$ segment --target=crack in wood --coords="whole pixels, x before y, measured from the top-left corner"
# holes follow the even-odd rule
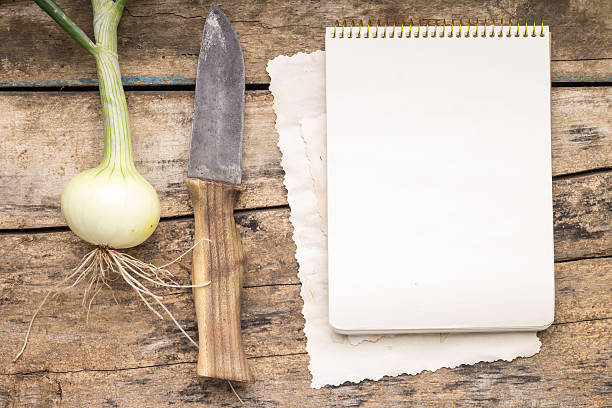
[[[265,29],[270,30],[289,28],[296,28],[301,27],[301,28],[324,29],[325,27],[306,24],[299,24],[283,25],[277,26],[267,25],[262,22],[258,20],[232,20],[232,24],[254,24],[259,26]],[[183,19],[201,19],[205,21],[206,17],[201,15],[186,16],[173,12],[157,12],[147,15],[143,15],[133,14],[127,7],[124,9],[130,17],[139,18],[152,18],[159,15],[168,15],[177,17]]]
[[[612,258],[612,256],[608,255],[603,255],[601,256],[592,256],[580,257],[555,260],[555,264],[557,264],[575,262],[587,260],[602,259],[608,259]]]
[[[574,179],[575,178],[592,176],[593,175],[606,173],[612,171],[612,167],[599,167],[601,168],[596,168],[577,172],[573,172],[564,174],[557,175],[552,177],[553,181],[562,180]]]
[[[92,368],[73,370],[47,370],[49,369],[12,373],[0,373],[1,376],[31,376],[51,374],[75,374],[87,372],[115,372],[126,371],[173,366],[180,365],[193,365],[197,364],[197,360],[191,360],[187,361],[183,361],[163,363],[150,365],[129,367],[121,367],[113,369],[98,369]],[[286,357],[304,355],[308,353],[305,350],[304,352],[300,352],[281,354],[276,354],[257,356],[249,356],[246,358],[250,360],[255,359]]]
[[[556,326],[569,325],[573,324],[589,322],[604,321],[612,319],[612,316],[608,316],[606,317],[594,318],[588,319],[584,319],[572,321],[562,322],[552,322],[554,323],[550,326]]]
[[[180,14],[173,12],[158,12],[148,15],[140,15],[134,14],[126,7],[123,9],[127,12],[130,17],[139,18],[150,18],[154,17],[158,15],[170,15],[178,17],[182,19],[194,19],[198,18],[203,20],[207,17],[200,15],[188,16],[184,16]]]

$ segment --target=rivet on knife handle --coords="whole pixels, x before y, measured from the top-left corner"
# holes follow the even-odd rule
[[[195,216],[195,243],[202,238],[209,239],[196,247],[193,254],[192,280],[194,284],[210,281],[209,287],[193,288],[199,335],[199,353],[197,367],[197,375],[237,381],[250,382],[254,381],[249,369],[242,345],[240,318],[240,306],[242,281],[245,263],[244,254],[233,216],[234,201],[241,188],[234,185],[189,178],[186,180]]]

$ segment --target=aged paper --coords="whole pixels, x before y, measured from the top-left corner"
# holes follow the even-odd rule
[[[519,357],[528,357],[538,353],[541,344],[535,332],[508,333],[424,334],[388,336],[377,338],[352,337],[336,334],[328,323],[327,262],[327,244],[325,232],[326,215],[320,208],[325,206],[325,164],[315,160],[325,158],[325,54],[321,50],[313,53],[278,57],[268,63],[275,110],[277,116],[276,127],[278,134],[289,204],[291,208],[290,220],[294,228],[293,238],[297,246],[296,257],[299,264],[298,275],[302,284],[301,293],[304,303],[302,312],[306,321],[304,331],[307,338],[306,349],[309,355],[313,389],[328,385],[339,385],[347,381],[358,382],[366,379],[377,380],[383,377],[418,373],[425,370],[433,371],[443,367],[451,368],[463,364],[473,364],[481,361],[510,360]]]
[[[304,118],[301,122],[301,129],[302,137],[305,143],[306,154],[308,159],[310,172],[312,178],[314,191],[317,199],[317,206],[321,219],[321,228],[324,234],[327,235],[327,192],[326,141],[326,115],[323,114],[313,118]]]

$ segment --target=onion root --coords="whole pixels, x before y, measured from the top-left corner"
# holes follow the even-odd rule
[[[173,261],[161,266],[156,266],[142,261],[130,255],[111,248],[99,246],[85,255],[74,269],[61,281],[49,290],[35,311],[30,320],[23,344],[13,361],[17,361],[25,351],[34,321],[42,308],[50,297],[55,297],[61,293],[73,288],[82,282],[86,282],[82,303],[87,309],[87,321],[93,300],[105,286],[112,290],[111,283],[121,277],[136,293],[148,308],[160,319],[164,319],[163,311],[169,317],[187,339],[198,348],[197,343],[184,329],[164,304],[162,296],[152,292],[151,286],[174,288],[196,288],[209,286],[211,282],[195,285],[181,285],[174,280],[174,275],[166,268],[175,263],[201,243],[208,239],[202,239],[197,242]],[[160,307],[160,311],[154,306]]]

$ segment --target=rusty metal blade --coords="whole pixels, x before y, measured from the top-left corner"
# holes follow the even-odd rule
[[[194,111],[188,167],[188,177],[239,185],[241,181],[242,143],[243,136],[245,79],[243,54],[238,38],[229,20],[217,5],[213,4],[206,19],[203,33],[198,65],[195,94]]]

